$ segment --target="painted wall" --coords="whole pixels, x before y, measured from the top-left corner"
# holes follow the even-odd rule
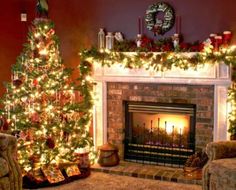
[[[143,1],[139,0],[65,0],[48,0],[50,9],[49,14],[51,19],[55,22],[56,32],[59,37],[61,44],[61,52],[66,66],[75,68],[79,63],[79,58],[78,53],[81,49],[89,47],[96,44],[98,28],[102,27],[109,31],[121,31],[127,39],[135,38],[138,31],[138,17],[144,17],[147,7],[152,4],[160,1],[156,0],[147,0]],[[176,14],[181,16],[182,20],[182,25],[181,30],[186,42],[193,42],[197,40],[201,41],[207,38],[210,33],[220,33],[226,30],[230,30],[236,34],[236,15],[235,10],[236,4],[236,0],[207,0],[203,1],[195,0],[164,0],[172,5],[175,10]],[[0,75],[0,97],[4,92],[2,81],[10,81],[10,68],[15,62],[16,58],[20,53],[22,48],[22,44],[26,41],[26,37],[28,32],[28,28],[35,16],[35,10],[36,0],[9,0],[1,2],[1,7],[0,18],[1,22],[0,31],[0,62],[1,66]],[[20,13],[25,11],[28,15],[28,22],[20,22]],[[174,27],[164,36],[169,36],[176,32]],[[152,33],[145,29],[144,33],[153,38]],[[235,34],[233,42],[236,42],[236,36]]]

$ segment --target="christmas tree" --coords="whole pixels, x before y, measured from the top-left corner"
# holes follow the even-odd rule
[[[72,71],[71,69],[66,69],[62,62],[60,55],[58,38],[55,34],[54,26],[53,22],[46,18],[36,18],[33,23],[28,34],[28,40],[21,54],[17,59],[16,63],[12,68],[12,81],[6,84],[6,93],[3,98],[4,110],[4,114],[7,120],[11,133],[18,137],[18,160],[23,169],[27,172],[37,167],[47,164],[71,161],[75,161],[76,157],[76,152],[79,148],[92,147],[92,141],[89,135],[89,129],[91,118],[91,112],[89,111],[92,107],[92,103],[90,93],[86,90],[90,82],[86,80],[82,73],[77,83],[73,83],[70,78]]]

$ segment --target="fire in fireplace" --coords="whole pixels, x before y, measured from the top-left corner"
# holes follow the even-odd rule
[[[140,102],[124,101],[125,109],[125,134],[124,159],[129,161],[146,162],[153,164],[166,164],[174,166],[182,166],[190,155],[192,155],[195,151],[195,129],[196,109],[196,105],[190,104],[183,104]]]

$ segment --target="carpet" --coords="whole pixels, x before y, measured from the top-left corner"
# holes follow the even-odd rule
[[[54,187],[46,188],[40,188],[40,190],[202,190],[201,186],[197,185],[193,185],[178,183],[162,181],[149,179],[145,179],[133,177],[116,175],[112,174],[108,174],[99,172],[92,172],[90,176],[84,179],[80,179],[67,184]]]

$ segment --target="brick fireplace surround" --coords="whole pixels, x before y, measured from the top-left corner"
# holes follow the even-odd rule
[[[97,84],[94,90],[97,98],[94,108],[94,142],[95,146],[100,146],[108,141],[118,146],[121,159],[123,158],[124,147],[123,143],[124,137],[124,109],[123,100],[134,101],[170,103],[184,103],[195,104],[197,108],[196,113],[196,126],[195,141],[196,150],[205,147],[208,142],[228,139],[227,128],[227,115],[228,111],[227,102],[227,89],[231,83],[230,69],[223,64],[209,65],[205,64],[204,66],[198,68],[197,71],[189,69],[184,71],[174,67],[171,71],[159,72],[147,71],[143,69],[124,69],[121,65],[116,64],[109,68],[99,66],[99,64],[95,64],[93,77]]]

